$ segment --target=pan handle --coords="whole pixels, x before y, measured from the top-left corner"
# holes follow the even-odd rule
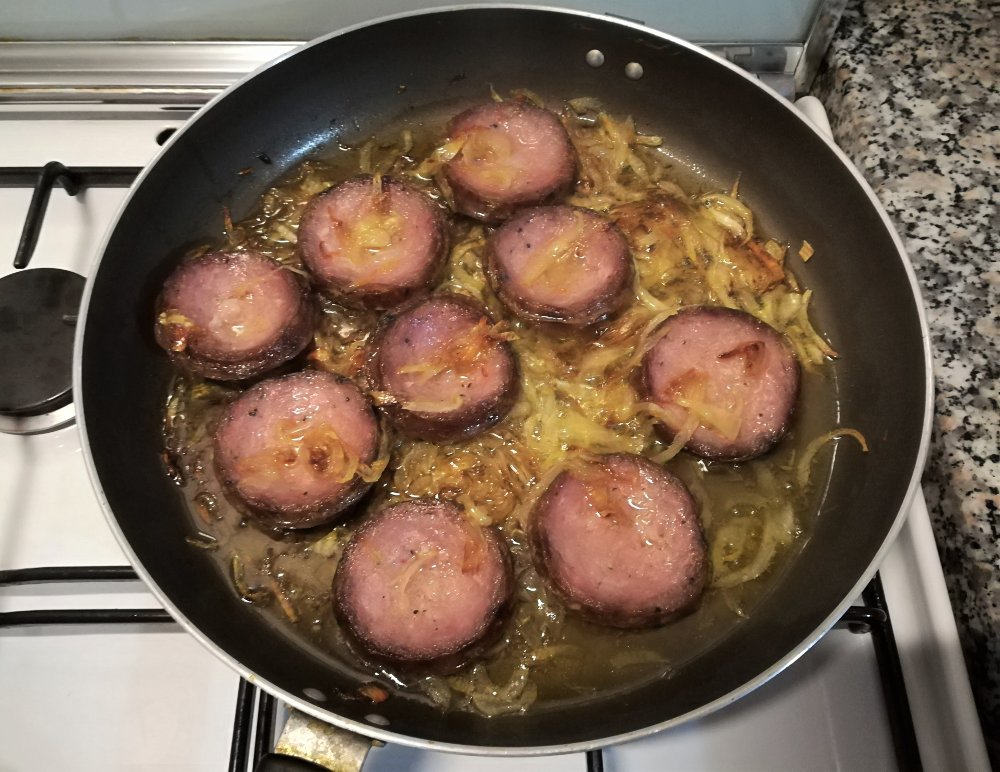
[[[254,772],[326,772],[327,768],[318,766],[308,761],[289,756],[274,754],[267,754],[261,758],[256,767]]]
[[[291,708],[288,718],[275,747],[275,753],[262,756],[254,772],[359,772],[372,745],[372,739],[333,726]]]

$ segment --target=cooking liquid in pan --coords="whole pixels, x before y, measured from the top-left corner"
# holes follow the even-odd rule
[[[762,293],[765,272],[744,247],[753,232],[752,215],[733,193],[705,193],[720,189],[677,165],[653,137],[636,134],[629,121],[612,119],[588,100],[575,100],[562,114],[581,159],[581,175],[593,185],[579,185],[569,202],[610,214],[631,238],[639,278],[633,305],[595,330],[542,329],[513,319],[488,289],[481,269],[485,229],[457,217],[452,223],[449,270],[442,288],[479,297],[515,333],[524,389],[518,403],[503,423],[474,439],[446,445],[395,441],[386,473],[358,514],[332,529],[280,536],[264,533],[246,521],[224,497],[212,467],[212,432],[225,404],[239,392],[234,387],[178,375],[166,403],[165,438],[171,470],[182,484],[193,514],[192,547],[210,550],[241,596],[337,668],[356,673],[362,695],[381,699],[386,693],[371,683],[446,707],[494,715],[541,703],[563,703],[626,690],[668,674],[724,638],[776,584],[809,535],[830,473],[830,453],[816,452],[835,425],[836,397],[832,376],[823,364],[833,353],[807,324],[808,299],[791,276],[797,250],[755,236],[757,245],[785,264],[786,278]],[[700,506],[714,577],[697,612],[653,630],[622,631],[582,622],[565,613],[533,569],[523,531],[531,499],[575,452],[636,452],[655,459],[667,449],[654,433],[652,416],[633,409],[638,400],[628,379],[652,328],[683,305],[724,302],[762,317],[789,337],[803,366],[800,396],[789,435],[765,457],[740,464],[711,463],[682,452],[665,464],[688,484]],[[331,583],[341,550],[366,509],[410,497],[438,496],[458,502],[476,522],[498,526],[506,537],[515,563],[516,603],[502,636],[487,656],[445,676],[364,664],[348,647],[331,612]],[[296,225],[307,200],[331,185],[362,172],[407,176],[441,199],[432,179],[440,163],[444,121],[427,113],[382,131],[376,139],[300,165],[281,185],[266,191],[254,212],[228,229],[226,249],[256,249],[298,272],[302,268],[295,253]],[[377,314],[347,309],[326,299],[309,365],[355,377]]]

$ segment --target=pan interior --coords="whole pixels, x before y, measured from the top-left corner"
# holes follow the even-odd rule
[[[159,591],[211,646],[264,681],[336,717],[370,726],[371,703],[349,698],[357,684],[277,630],[249,605],[239,603],[213,561],[185,543],[190,523],[181,496],[162,470],[160,420],[171,369],[152,339],[151,308],[164,278],[187,244],[216,239],[223,231],[223,206],[238,219],[267,187],[300,161],[334,142],[352,143],[405,114],[432,105],[482,101],[491,86],[499,93],[525,87],[554,102],[580,95],[599,97],[615,114],[632,114],[641,129],[661,135],[679,158],[710,179],[740,178],[741,195],[760,216],[760,229],[781,241],[806,235],[819,256],[795,272],[816,292],[814,316],[843,356],[833,367],[838,393],[838,425],[860,427],[873,446],[870,455],[846,454],[837,461],[814,533],[780,585],[729,637],[671,676],[628,692],[563,708],[488,719],[469,713],[443,713],[411,699],[388,700],[377,708],[395,739],[495,748],[532,748],[599,741],[676,719],[731,694],[804,645],[865,574],[899,514],[919,455],[925,403],[926,370],[917,305],[897,247],[867,195],[832,150],[783,104],[740,75],[700,53],[628,26],[589,17],[542,10],[472,9],[394,19],[326,39],[266,69],[229,92],[175,138],[134,191],[110,237],[92,284],[83,340],[80,396],[93,465],[121,534]],[[591,49],[602,50],[606,63],[597,69],[585,61]],[[626,78],[625,65],[640,62],[643,78]]]

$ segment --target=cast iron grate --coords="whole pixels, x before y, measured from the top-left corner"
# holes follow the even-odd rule
[[[140,167],[116,167],[106,166],[68,167],[57,161],[52,161],[41,167],[0,167],[0,187],[33,187],[34,191],[28,210],[14,262],[14,268],[21,269],[27,267],[36,246],[52,189],[58,184],[71,196],[76,196],[82,189],[97,187],[129,187],[141,171]]]
[[[918,770],[922,767],[897,649],[880,577],[877,573],[863,592],[864,606],[851,606],[835,627],[872,636],[887,714],[899,767],[903,770]],[[270,695],[240,678],[228,772],[244,772],[255,768],[261,757],[272,750],[277,701]],[[92,624],[172,623],[170,615],[163,609],[42,609],[22,611],[0,612],[0,628],[31,626]],[[0,570],[0,588],[22,584],[48,582],[137,581],[138,577],[130,566],[91,566],[87,567],[52,567]],[[587,772],[603,772],[603,753],[597,750],[586,753]]]
[[[865,605],[850,607],[836,626],[855,633],[871,635],[898,762],[902,770],[918,770],[922,768],[897,648],[880,578],[877,573],[862,594]],[[88,187],[128,187],[142,170],[134,167],[67,167],[56,161],[41,167],[0,167],[0,187],[33,187],[34,191],[14,263],[15,268],[26,268],[34,251],[52,189],[58,182],[71,196]],[[256,767],[261,757],[272,750],[277,704],[275,698],[241,678],[239,684],[228,772],[245,772]],[[174,623],[167,611],[155,608],[129,609],[46,609],[0,612],[0,629],[31,626],[152,623]],[[48,567],[0,570],[0,588],[29,583],[112,581],[138,581],[138,576],[129,566],[84,566],[80,567]],[[603,772],[603,753],[600,749],[585,754],[587,772]]]

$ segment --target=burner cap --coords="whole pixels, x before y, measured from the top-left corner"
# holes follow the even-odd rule
[[[85,282],[83,277],[69,271],[49,268],[37,268],[19,271],[0,278],[0,408],[0,414],[11,416],[34,416],[52,411],[71,403],[72,365],[75,325]]]

